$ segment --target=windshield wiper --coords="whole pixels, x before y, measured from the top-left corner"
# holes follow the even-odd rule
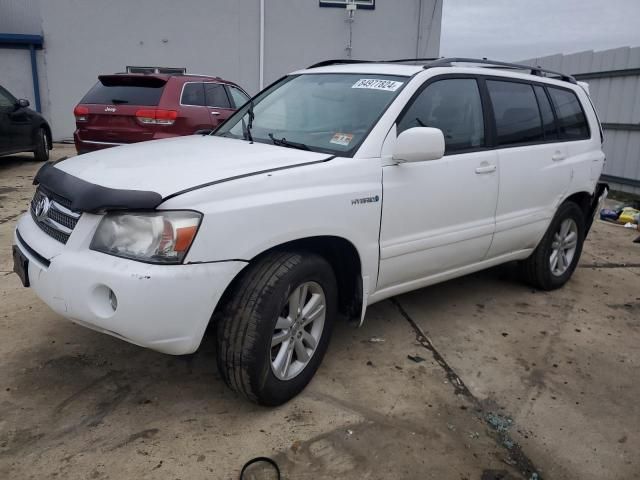
[[[248,117],[248,122],[245,126],[244,119],[243,120],[243,133],[246,139],[253,143],[253,139],[251,131],[253,127],[253,121],[255,117],[254,112],[254,106],[253,99],[249,98],[249,107],[247,111]]]
[[[294,142],[287,141],[284,137],[280,139],[274,137],[273,133],[269,133],[268,136],[272,141],[274,145],[303,150],[310,151],[310,148],[306,145],[302,143]]]

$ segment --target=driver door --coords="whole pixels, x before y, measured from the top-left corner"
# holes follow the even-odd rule
[[[486,122],[478,82],[474,77],[436,79],[428,81],[414,97],[397,122],[397,134],[414,127],[425,126],[439,128],[445,136],[445,156],[438,160],[383,166],[383,205],[380,240],[380,263],[377,290],[396,287],[400,290],[408,290],[436,282],[445,275],[484,260],[490,247],[495,227],[495,213],[498,196],[498,165],[496,152],[486,148]]]

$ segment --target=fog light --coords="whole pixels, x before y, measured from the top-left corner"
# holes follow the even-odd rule
[[[111,307],[113,310],[115,312],[117,308],[118,304],[117,298],[114,292],[110,289],[109,290],[109,300]]]

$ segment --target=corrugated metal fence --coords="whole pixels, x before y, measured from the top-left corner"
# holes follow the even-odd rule
[[[632,193],[640,194],[640,47],[624,47],[597,52],[587,51],[565,55],[559,54],[527,60],[520,62],[529,65],[536,65],[574,75],[578,80],[588,82],[591,96],[597,110],[605,131],[604,149],[607,160],[605,165],[603,177],[614,189]]]

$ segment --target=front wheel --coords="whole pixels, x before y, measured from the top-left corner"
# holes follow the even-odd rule
[[[522,262],[522,272],[525,280],[533,286],[545,290],[551,290],[556,289],[564,285],[572,275],[579,261],[583,245],[585,233],[585,224],[584,213],[578,205],[572,202],[566,202],[560,206],[541,242],[529,258]]]
[[[282,404],[297,395],[309,382],[317,370],[327,349],[336,312],[337,302],[336,282],[333,270],[326,260],[315,254],[295,252],[273,252],[265,256],[242,273],[223,309],[217,323],[217,360],[220,373],[230,387],[250,400],[260,404],[272,406]]]

